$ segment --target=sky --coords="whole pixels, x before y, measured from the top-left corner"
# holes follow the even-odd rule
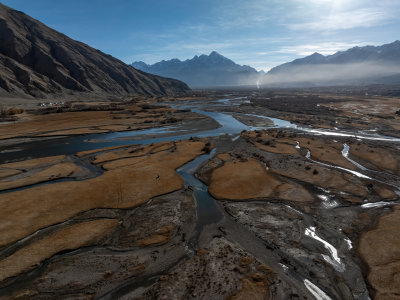
[[[252,66],[258,70],[267,70],[282,63],[317,52],[326,55],[355,46],[380,45],[400,39],[400,0],[201,0],[60,0],[0,0],[4,4],[25,13],[74,39],[88,44],[127,63],[138,61],[153,63],[174,58],[185,59],[191,58],[195,55],[208,54],[212,51],[216,51],[238,63]]]

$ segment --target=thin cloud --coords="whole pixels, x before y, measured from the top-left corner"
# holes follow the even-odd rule
[[[393,19],[393,17],[388,13],[384,11],[377,11],[373,9],[363,9],[352,11],[343,12],[337,13],[319,18],[311,22],[288,24],[289,29],[296,30],[327,31],[340,30],[344,30],[356,28],[363,28],[374,27],[380,25]]]
[[[362,46],[370,43],[356,41],[351,43],[335,42],[327,42],[316,44],[310,44],[291,46],[283,47],[276,51],[282,54],[295,54],[299,56],[303,56],[312,54],[317,52],[323,55],[327,55],[332,54],[338,51],[346,50],[355,46]]]
[[[200,43],[188,44],[182,43],[184,44],[180,45],[182,48],[189,49],[202,52],[203,51],[210,52],[214,50],[218,50],[222,49],[231,48],[233,45],[231,43],[227,42],[225,43]]]

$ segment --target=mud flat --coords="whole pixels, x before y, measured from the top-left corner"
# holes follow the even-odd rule
[[[398,276],[400,268],[400,235],[398,230],[398,226],[400,221],[400,210],[397,208],[388,214],[380,218],[376,227],[363,234],[358,245],[358,250],[369,268],[368,275],[368,279],[370,283],[375,291],[374,299],[396,299],[400,291],[400,282]]]
[[[344,129],[358,131],[369,131],[391,136],[399,137],[400,116],[396,112],[400,106],[400,98],[396,97],[392,97],[361,95],[355,95],[351,93],[347,96],[333,93],[319,92],[316,90],[313,92],[301,92],[273,91],[254,93],[250,99],[252,106],[259,108],[266,108],[272,112],[279,118],[287,120],[297,124],[322,128],[333,129]]]

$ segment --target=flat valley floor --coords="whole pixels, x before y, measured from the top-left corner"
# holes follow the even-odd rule
[[[133,98],[122,101],[76,103],[32,110],[0,123],[0,299],[323,299],[400,299],[400,98],[313,91],[258,91],[198,91],[181,98]]]

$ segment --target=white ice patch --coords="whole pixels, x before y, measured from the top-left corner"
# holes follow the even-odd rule
[[[345,171],[346,171],[353,174],[354,175],[358,177],[366,179],[371,179],[372,181],[372,178],[359,172],[355,171],[340,167],[334,167]]]
[[[327,295],[319,288],[310,281],[307,278],[306,280],[305,278],[304,283],[306,287],[317,300],[333,300]]]
[[[233,138],[232,137],[232,141],[235,141],[239,139],[240,137],[240,135],[237,136]]]
[[[349,250],[353,248],[351,240],[347,238],[344,239],[348,246],[348,248]]]
[[[340,272],[344,272],[345,268],[344,264],[342,264],[341,260],[338,256],[338,253],[336,248],[332,245],[318,236],[315,231],[317,229],[314,227],[310,227],[305,229],[305,235],[309,236],[318,241],[322,243],[324,246],[330,253],[332,257],[325,255],[321,254],[325,261],[326,261],[332,265],[333,265],[336,270]]]
[[[329,199],[329,197],[325,195],[317,195],[317,197],[323,201],[328,201]]]
[[[289,268],[289,267],[281,263],[278,264],[285,270],[283,271],[287,271]]]
[[[317,187],[318,189],[326,193],[330,193],[330,191],[321,187]]]
[[[369,203],[367,203],[360,206],[363,208],[368,208],[381,207],[396,204],[391,202],[379,201],[381,202]]]
[[[303,215],[303,213],[296,209],[288,205],[285,205],[286,207],[295,212],[301,215]]]
[[[366,168],[360,164],[353,160],[348,157],[349,153],[349,151],[350,147],[346,144],[343,144],[344,147],[342,151],[340,152],[342,152],[342,156],[345,158],[360,169],[365,171],[366,170],[368,169]]]
[[[335,201],[328,201],[330,202],[325,202],[324,205],[324,207],[328,209],[338,207],[339,205],[340,204]]]
[[[339,204],[335,201],[330,199],[329,196],[323,195],[317,195],[318,198],[323,201],[323,205],[324,207],[330,209],[328,208],[333,208],[338,206]]]

